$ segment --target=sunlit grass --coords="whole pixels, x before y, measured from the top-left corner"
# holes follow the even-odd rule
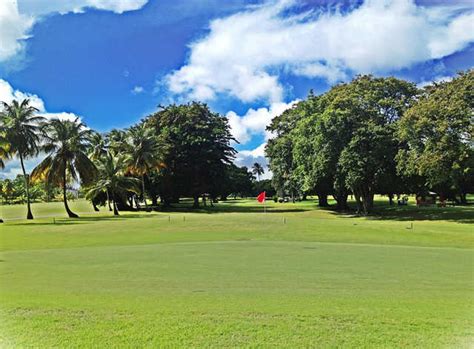
[[[61,204],[34,204],[33,210],[39,218],[33,221],[13,220],[23,207],[4,207],[3,215],[8,222],[0,227],[0,245],[3,251],[0,257],[0,346],[73,347],[79,346],[168,347],[236,346],[265,347],[468,347],[473,337],[474,322],[473,237],[474,208],[440,208],[388,207],[379,203],[379,214],[368,219],[315,209],[315,202],[278,204],[268,203],[268,212],[264,214],[261,206],[252,201],[231,201],[196,212],[181,206],[173,212],[125,213],[115,218],[106,209],[96,215],[85,202],[78,201],[72,205],[78,212],[90,212],[79,219],[66,219]]]

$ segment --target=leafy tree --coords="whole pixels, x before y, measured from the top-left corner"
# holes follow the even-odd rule
[[[453,193],[458,194],[462,203],[466,203],[466,193],[474,191],[474,69],[460,74],[450,82],[436,83],[426,89],[418,102],[407,111],[400,123],[399,133],[402,140],[406,142],[406,146],[398,154],[398,168],[404,175],[416,175],[424,177],[428,187],[439,192],[442,196],[446,197]]]
[[[183,105],[171,105],[150,116],[146,121],[148,126],[153,127],[160,143],[168,146],[163,150],[162,165],[160,172],[160,194],[166,206],[183,195],[188,195],[194,198],[194,207],[199,207],[199,197],[206,193],[211,193],[219,180],[224,174],[226,165],[231,163],[236,152],[230,145],[232,138],[229,125],[227,119],[216,113],[211,112],[206,104],[195,102]]]
[[[213,188],[213,197],[215,198],[220,195],[221,200],[226,200],[228,196],[232,194],[236,198],[237,196],[244,197],[248,196],[253,195],[253,183],[254,177],[247,167],[239,167],[234,164],[230,164],[226,166],[224,176],[221,177],[216,184],[215,188]]]
[[[257,176],[257,179],[260,180],[260,176],[264,174],[265,173],[264,168],[259,164],[261,163],[255,162],[252,167],[252,173]]]
[[[275,138],[269,140],[264,151],[269,159],[269,167],[273,174],[272,182],[279,195],[284,196],[287,192],[294,198],[295,194],[301,191],[300,177],[297,176],[296,167],[293,156],[293,148],[296,137],[294,133],[294,129],[299,121],[304,117],[305,106],[305,102],[300,102],[294,107],[287,110],[280,115],[274,118],[269,126],[266,129],[274,134]]]
[[[297,137],[294,152],[298,171],[301,175],[306,188],[312,187],[319,188],[329,187],[337,201],[340,209],[345,207],[349,190],[354,193],[359,211],[367,213],[371,211],[373,206],[373,197],[382,178],[388,175],[395,175],[395,155],[400,144],[395,135],[398,121],[403,113],[414,101],[417,91],[413,84],[393,78],[375,78],[371,76],[359,76],[350,83],[336,86],[322,96],[314,97],[308,117],[299,123],[294,133]]]
[[[20,102],[13,100],[10,104],[2,102],[3,111],[0,114],[0,127],[9,146],[9,153],[13,156],[18,156],[21,164],[26,192],[27,202],[27,219],[33,219],[31,208],[29,192],[29,185],[30,179],[26,171],[24,163],[25,159],[38,154],[40,137],[39,134],[39,124],[45,119],[34,114],[39,110],[30,105],[29,99],[25,99]]]
[[[63,191],[63,200],[66,211],[70,218],[78,218],[77,214],[73,213],[70,209],[67,202],[67,184],[72,181],[76,182],[81,180],[82,184],[88,184],[92,182],[96,174],[96,168],[93,163],[87,156],[91,131],[85,127],[85,125],[78,121],[60,120],[55,119],[45,124],[42,129],[44,140],[42,150],[49,155],[32,171],[32,180],[43,180],[51,184],[62,187]]]
[[[89,187],[85,197],[92,201],[93,201],[102,194],[107,193],[108,198],[110,194],[113,206],[114,215],[119,215],[117,204],[119,200],[124,200],[129,192],[139,193],[139,180],[133,177],[125,176],[123,164],[126,160],[124,155],[114,156],[108,153],[106,156],[102,157],[98,160],[98,179],[93,185]]]

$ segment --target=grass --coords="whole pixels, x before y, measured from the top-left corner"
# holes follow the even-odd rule
[[[389,207],[379,203],[377,216],[362,218],[316,209],[313,202],[293,204],[270,204],[266,216],[253,201],[231,200],[213,209],[208,208],[195,212],[180,208],[174,212],[132,213],[113,218],[109,212],[93,213],[85,202],[77,201],[71,205],[79,212],[90,213],[78,219],[66,219],[61,204],[33,204],[34,213],[40,218],[33,221],[11,220],[24,214],[24,207],[4,207],[1,213],[7,222],[0,227],[0,347],[333,347],[471,347],[474,339],[474,235],[474,207],[435,208]]]

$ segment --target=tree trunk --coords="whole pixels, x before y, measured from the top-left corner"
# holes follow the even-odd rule
[[[389,201],[389,205],[392,206],[393,206],[393,202],[394,204],[393,200],[394,196],[391,192],[390,194],[388,194]]]
[[[114,216],[118,216],[119,214],[117,207],[116,200],[115,201],[115,197],[112,193],[112,200],[113,208]]]
[[[148,207],[146,199],[145,188],[145,177],[143,173],[142,178],[142,192],[143,200],[145,204],[145,209],[148,210]]]
[[[25,183],[26,194],[27,198],[27,219],[32,220],[33,218],[30,202],[29,185],[29,175],[26,174],[23,157],[21,152],[19,152],[19,155],[22,169]]]
[[[342,210],[347,210],[348,208],[347,202],[348,196],[347,194],[340,194],[338,195],[333,195],[333,196],[336,201],[336,209],[339,210],[344,211]]]
[[[156,195],[155,195],[151,198],[152,202],[152,206],[156,207],[157,205],[158,207],[158,199]]]
[[[363,210],[360,194],[357,190],[353,189],[353,191],[354,197],[356,201],[357,211],[359,213],[361,213]]]
[[[65,208],[69,218],[78,218],[79,216],[71,211],[68,205],[67,198],[66,178],[66,164],[64,164],[63,181],[63,199]]]
[[[92,202],[93,208],[95,212],[99,212],[99,210],[97,206],[94,202]]]
[[[195,195],[194,197],[193,208],[199,208],[199,195]]]
[[[109,191],[107,187],[106,194],[107,198],[108,206],[109,211],[112,211],[112,209],[110,200]]]
[[[362,201],[363,213],[367,215],[368,214],[372,211],[373,207],[373,199],[374,195],[369,188],[365,187],[367,188],[361,188],[361,197]]]
[[[328,201],[327,194],[317,194],[318,198],[318,206],[321,207],[327,207],[329,206]]]
[[[467,205],[467,197],[466,193],[460,193],[460,204],[463,205]]]

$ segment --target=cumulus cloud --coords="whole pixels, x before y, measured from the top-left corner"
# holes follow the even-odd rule
[[[115,13],[121,14],[125,12],[141,9],[149,0],[66,0],[49,0],[45,1],[29,0],[19,0],[21,10],[25,12],[36,16],[43,15],[50,13],[56,13],[65,14],[70,12],[79,13],[83,12],[87,8],[93,8],[101,10],[111,11]]]
[[[59,13],[63,14],[71,12],[79,13],[85,11],[86,8],[93,8],[103,10],[111,11],[118,14],[129,11],[137,10],[143,7],[149,0],[49,0],[45,1],[31,0],[0,0],[0,62],[11,59],[22,52],[25,46],[25,40],[30,36],[30,32],[37,18],[52,13]]]
[[[192,43],[188,63],[166,77],[169,90],[173,93],[203,100],[210,100],[221,94],[226,94],[246,102],[261,100],[266,100],[272,103],[281,101],[284,95],[284,89],[278,78],[280,72],[312,78],[323,78],[332,83],[346,79],[354,73],[382,73],[402,69],[424,61],[441,58],[461,50],[474,41],[474,12],[471,6],[419,6],[412,0],[367,0],[350,11],[342,12],[335,8],[330,8],[325,11],[298,12],[298,0],[279,0],[270,2],[211,22],[208,35]]]
[[[257,162],[264,168],[265,172],[259,179],[269,179],[272,177],[272,173],[268,168],[268,163],[264,153],[266,144],[266,142],[254,149],[239,151],[236,155],[235,161],[234,161],[237,166],[245,166],[252,169],[253,164]]]
[[[10,85],[10,83],[0,78],[0,101],[10,103],[14,100],[30,99],[30,105],[38,109],[38,114],[48,119],[57,119],[68,120],[73,121],[79,118],[75,113],[65,112],[51,113],[46,111],[45,106],[43,101],[40,97],[35,94],[33,94],[16,90]]]
[[[20,14],[18,10],[17,0],[4,0],[0,2],[0,61],[4,61],[11,58],[20,52],[21,52],[24,47],[24,39],[28,38],[28,33],[32,26],[34,21],[32,17]]]
[[[244,116],[240,116],[233,111],[228,112],[226,115],[229,121],[233,137],[243,144],[247,143],[254,135],[265,135],[265,139],[269,139],[270,135],[265,129],[274,117],[282,114],[285,110],[290,108],[297,103],[297,100],[288,103],[280,102],[272,103],[269,108],[264,107],[257,109],[249,109]]]

